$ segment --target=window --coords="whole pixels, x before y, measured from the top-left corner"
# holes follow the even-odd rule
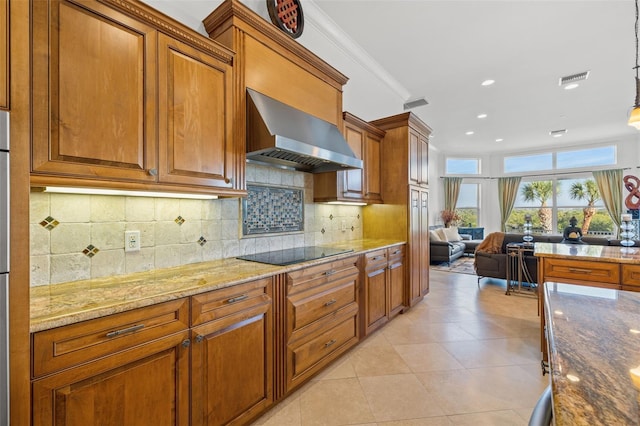
[[[594,178],[588,177],[572,178],[522,181],[518,190],[518,195],[511,215],[507,223],[507,232],[521,232],[525,214],[531,215],[534,234],[547,234],[552,233],[561,234],[573,215],[578,221],[578,226],[582,227],[584,235],[610,235],[614,233],[614,225],[600,198]]]
[[[552,153],[539,154],[522,156],[512,156],[504,158],[504,173],[513,173],[531,171],[551,170],[553,166],[553,158]]]
[[[459,197],[456,206],[456,211],[460,217],[458,224],[463,227],[478,227],[479,207],[479,184],[467,184],[463,183],[460,187]]]
[[[480,173],[480,162],[478,158],[447,158],[445,168],[447,174],[459,174],[476,175]]]
[[[569,151],[557,152],[556,169],[562,169],[598,166],[612,165],[616,164],[616,153],[615,146],[606,146],[602,147]]]

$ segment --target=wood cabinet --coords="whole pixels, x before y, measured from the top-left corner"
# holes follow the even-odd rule
[[[192,330],[192,425],[246,424],[254,417],[268,408],[273,402],[273,342],[272,278],[268,278],[198,295],[192,297],[192,320],[194,326]]]
[[[244,188],[243,148],[230,137],[232,98],[228,88],[231,80],[231,52],[135,0],[125,2],[60,0],[33,2],[33,112],[32,185],[96,186],[123,189],[165,190],[233,194]]]
[[[282,341],[286,368],[285,392],[290,392],[358,342],[358,307],[357,298],[359,283],[359,272],[357,266],[358,256],[347,258],[324,263],[288,273],[285,278],[286,294],[285,310],[286,314],[282,328],[286,335]]]
[[[403,310],[405,306],[405,281],[404,258],[404,246],[400,245],[389,248],[373,251],[365,254],[362,258],[362,266],[363,276],[361,290],[361,335],[365,336],[378,329]]]
[[[410,112],[390,117],[372,121],[374,125],[386,131],[382,144],[382,196],[386,206],[369,205],[363,209],[363,234],[365,238],[392,238],[407,241],[406,258],[406,265],[408,273],[406,283],[406,305],[412,306],[419,302],[429,291],[429,247],[428,224],[429,211],[428,204],[429,191],[426,186],[428,170],[428,136],[431,132],[430,128]],[[410,184],[420,181],[420,185]]]
[[[37,333],[33,337],[34,367],[33,396],[33,422],[34,426],[57,425],[125,424],[130,425],[189,425],[189,364],[188,299],[177,300]]]
[[[344,123],[344,136],[356,157],[363,160],[363,169],[356,169],[343,171],[314,174],[314,201],[319,202],[335,201],[377,203],[382,203],[381,158],[381,141],[384,136],[385,132],[345,111],[343,115]]]
[[[10,31],[9,14],[9,0],[0,0],[0,109],[9,109],[9,91],[10,87],[9,82],[9,78],[10,74],[9,69],[10,64],[9,59],[9,35]]]

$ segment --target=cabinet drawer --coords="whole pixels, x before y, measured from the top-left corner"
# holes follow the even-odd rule
[[[544,264],[544,276],[546,281],[557,278],[588,282],[616,284],[620,284],[620,269],[619,264],[615,263],[595,262],[586,262],[588,261],[577,262],[572,260],[554,259],[545,259]]]
[[[356,302],[356,284],[355,280],[347,278],[336,282],[330,283],[314,288],[310,291],[294,295],[289,298],[289,307],[292,320],[291,328],[293,332],[352,303]]]
[[[266,278],[197,295],[192,296],[191,313],[191,324],[193,326],[234,314],[240,311],[249,310],[257,306],[271,303],[271,278]]]
[[[287,278],[288,294],[292,294],[299,291],[303,291],[309,288],[313,287],[342,278],[358,275],[359,271],[355,265],[359,257],[356,256],[304,268],[287,274]]]
[[[188,329],[188,299],[185,298],[133,310],[36,333],[33,336],[33,375],[37,377],[131,348],[174,333]]]
[[[388,257],[387,249],[378,250],[366,253],[364,256],[364,264],[365,268],[374,268],[378,267],[387,263],[387,255]]]
[[[636,265],[622,264],[622,285],[636,286],[640,288],[640,265]]]
[[[390,262],[391,262],[404,257],[405,253],[405,245],[397,245],[399,246],[394,246],[389,248],[388,251],[388,257]]]
[[[357,324],[356,317],[354,316],[348,318],[334,327],[320,334],[316,337],[305,343],[293,349],[292,372],[294,377],[301,374],[324,358],[327,357],[357,336]]]

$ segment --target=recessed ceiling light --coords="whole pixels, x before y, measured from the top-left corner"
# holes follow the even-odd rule
[[[487,86],[491,85],[495,83],[495,80],[489,79],[486,80],[481,83],[482,86]]]
[[[566,90],[571,90],[576,88],[580,86],[579,85],[578,83],[571,83],[564,86],[565,91]]]
[[[464,134],[469,135],[473,135],[474,133],[474,131],[468,131]]]
[[[487,117],[487,114],[483,113],[478,115],[477,114],[477,118],[482,119]]]
[[[495,139],[495,142],[501,142],[504,140],[501,138],[497,138],[499,139]]]

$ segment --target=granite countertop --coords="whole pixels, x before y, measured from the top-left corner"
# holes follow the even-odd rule
[[[554,419],[556,425],[639,425],[640,419],[640,293],[552,282],[545,284],[544,290],[553,399]]]
[[[620,246],[607,246],[580,244],[546,243],[536,242],[534,248],[534,254],[539,257],[558,258],[580,258],[580,260],[587,260],[614,263],[640,263],[640,247],[633,247],[627,248]]]
[[[229,258],[137,273],[34,287],[30,291],[30,310],[31,314],[30,331],[35,332],[146,306],[193,295],[291,271],[330,260],[335,260],[402,243],[402,241],[364,239],[324,245],[324,246],[353,250],[349,252],[308,262],[285,266],[277,266]]]

